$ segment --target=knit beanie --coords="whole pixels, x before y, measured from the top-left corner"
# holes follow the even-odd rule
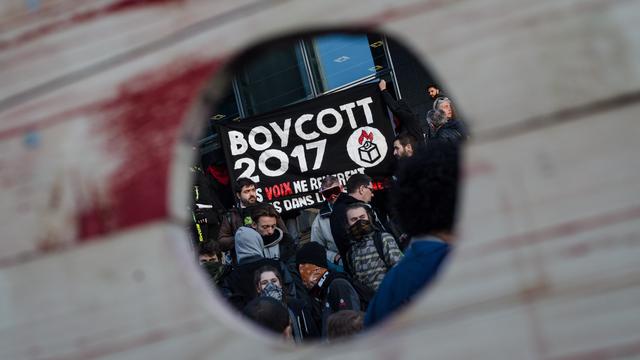
[[[327,261],[326,256],[326,250],[321,244],[314,242],[308,242],[297,251],[296,256],[296,264],[298,268],[300,264],[312,264],[323,268],[328,269]]]

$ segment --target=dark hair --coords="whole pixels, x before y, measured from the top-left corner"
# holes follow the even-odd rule
[[[257,297],[250,302],[243,310],[244,315],[264,327],[281,335],[290,324],[289,312],[286,306],[282,302],[270,297]]]
[[[434,88],[439,90],[440,89],[436,84],[432,83],[430,85],[429,83],[426,89],[428,90],[428,89],[433,87]]]
[[[206,241],[204,241],[199,243],[198,248],[198,254],[201,255],[216,255],[220,256],[221,251],[219,245],[216,241],[210,240]]]
[[[353,175],[348,179],[346,184],[347,190],[349,194],[355,193],[360,186],[366,186],[372,182],[372,179],[367,175],[358,173]]]
[[[281,287],[282,285],[283,291],[283,295],[282,299],[284,303],[287,303],[286,295],[286,291],[285,291],[283,279],[278,269],[270,265],[265,265],[257,269],[254,273],[254,284],[256,288],[259,288],[259,284],[262,273],[269,272],[273,272],[280,282]]]
[[[349,225],[348,216],[347,214],[349,210],[357,209],[359,208],[363,208],[367,214],[367,215],[372,227],[373,227],[377,230],[372,212],[371,211],[371,207],[367,204],[363,202],[356,202],[348,204],[345,208],[344,216],[343,223],[344,221],[344,226],[348,234]]]
[[[337,338],[349,336],[359,333],[363,329],[364,313],[359,311],[349,310],[342,310],[331,314],[328,318],[327,323],[328,339],[332,340]]]
[[[252,180],[249,178],[238,178],[235,184],[234,190],[236,194],[241,193],[244,186],[254,186],[255,188],[256,183]]]
[[[406,146],[410,144],[414,149],[416,148],[417,140],[415,137],[405,132],[402,132],[396,136],[394,140],[395,142],[395,140],[399,141],[402,146]]]
[[[259,218],[265,216],[269,217],[273,217],[277,220],[279,215],[275,209],[269,204],[257,204],[251,208],[251,218],[254,223],[258,223]]]
[[[404,160],[397,172],[397,181],[392,191],[392,207],[403,230],[410,236],[428,234],[437,231],[451,232],[454,224],[458,190],[459,170],[459,151],[458,146],[441,142],[432,142],[427,144],[423,151],[417,153],[412,157]]]

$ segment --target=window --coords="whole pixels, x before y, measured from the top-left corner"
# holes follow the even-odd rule
[[[282,47],[276,47],[261,55],[260,60],[249,64],[239,72],[236,78],[239,94],[241,98],[245,116],[250,116],[270,111],[295,102],[312,98],[312,93],[310,83],[304,63],[301,47],[297,43]]]
[[[306,41],[309,52],[309,60],[315,82],[319,92],[324,93],[361,79],[374,76],[389,71],[388,62],[384,50],[384,41],[380,36],[372,35],[365,35],[338,34],[332,35],[318,36]]]

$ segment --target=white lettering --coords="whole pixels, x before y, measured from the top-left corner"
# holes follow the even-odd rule
[[[248,150],[248,145],[242,133],[238,131],[233,130],[228,132],[229,140],[230,141],[231,155],[235,156],[240,155],[244,153]]]
[[[281,141],[281,147],[286,147],[288,144],[289,135],[290,131],[291,123],[291,119],[289,118],[284,121],[284,127],[280,128],[278,124],[274,122],[270,123],[271,126],[276,134],[277,134]]]
[[[288,170],[289,160],[287,155],[283,151],[275,149],[270,149],[265,151],[260,155],[259,159],[258,166],[261,172],[266,175],[272,177],[282,176]],[[280,165],[277,169],[273,170],[269,169],[266,165],[266,162],[271,158],[275,158],[280,161]]]
[[[371,104],[373,101],[371,97],[369,97],[356,101],[356,104],[362,107],[365,113],[367,124],[369,124],[373,123],[373,119],[371,110],[369,104]]]
[[[341,114],[336,110],[332,108],[328,108],[319,112],[317,116],[317,125],[319,130],[324,133],[330,135],[339,132],[343,124],[343,120]],[[329,128],[323,121],[325,116],[331,114],[335,119],[335,125]]]
[[[306,133],[303,132],[302,127],[303,123],[307,122],[313,119],[313,115],[309,114],[304,114],[299,117],[296,121],[294,125],[295,131],[298,136],[304,140],[308,140],[307,141],[316,139],[320,135],[316,132]]]
[[[257,151],[261,151],[267,149],[272,145],[273,141],[272,135],[270,131],[266,127],[262,126],[258,126],[253,128],[249,134],[248,139],[250,146]],[[265,143],[259,144],[256,140],[256,136],[259,134],[263,134],[265,137]]]
[[[340,106],[340,109],[347,112],[348,119],[352,129],[356,129],[357,127],[356,120],[353,113],[353,108],[355,108],[355,103],[351,102]]]

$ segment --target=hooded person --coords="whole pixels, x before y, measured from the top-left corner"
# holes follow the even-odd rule
[[[277,212],[271,205],[265,204],[258,204],[252,208],[251,213],[252,222],[251,227],[261,236],[263,256],[269,258],[278,259],[286,263],[294,257],[295,253],[295,243],[291,236],[278,226],[279,216]]]
[[[347,276],[341,273],[333,272],[328,270],[326,254],[326,249],[320,244],[313,242],[309,242],[300,248],[296,255],[296,265],[300,274],[303,283],[314,303],[317,319],[321,326],[323,336],[327,335],[327,323],[329,315],[341,310],[352,310],[359,311],[365,309],[361,309],[361,300],[357,290],[356,290]]]
[[[296,342],[302,342],[304,339],[320,337],[320,332],[318,326],[313,318],[310,301],[305,301],[287,296],[286,291],[284,293],[282,277],[278,269],[267,265],[256,270],[254,277],[254,282],[258,294],[262,297],[270,297],[282,302],[288,308],[291,320],[293,336]]]
[[[285,264],[278,260],[265,257],[263,246],[262,238],[258,232],[251,227],[243,226],[236,231],[235,251],[237,258],[237,265],[233,266],[229,274],[220,281],[221,290],[223,294],[238,310],[242,310],[248,302],[258,296],[253,280],[255,271],[260,268],[267,265],[275,268],[279,270],[284,282],[283,287],[289,297],[296,297],[296,292],[293,278]]]

